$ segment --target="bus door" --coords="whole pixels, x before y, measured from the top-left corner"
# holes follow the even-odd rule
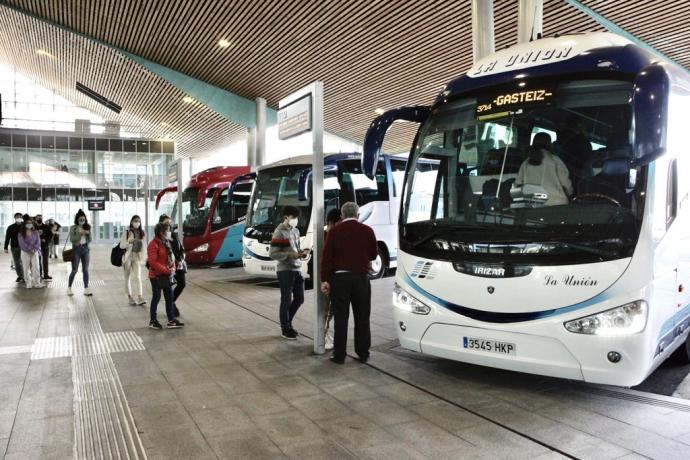
[[[400,207],[400,203],[402,195],[402,191],[405,178],[405,171],[407,162],[406,159],[400,158],[388,158],[389,196],[390,194],[390,224],[397,224]]]

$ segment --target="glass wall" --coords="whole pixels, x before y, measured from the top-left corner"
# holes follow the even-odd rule
[[[73,222],[75,213],[81,208],[86,212],[92,224],[98,224],[94,238],[111,241],[120,237],[124,227],[128,226],[131,216],[137,214],[144,220],[147,206],[149,210],[148,234],[152,234],[152,227],[157,222],[158,214],[155,209],[155,199],[158,192],[167,185],[168,164],[173,161],[174,143],[169,141],[75,136],[71,133],[0,129],[0,232],[4,235],[7,226],[13,223],[13,213],[43,214],[44,219],[53,218],[63,226],[63,233]],[[105,210],[88,212],[87,199],[98,197],[106,198]]]

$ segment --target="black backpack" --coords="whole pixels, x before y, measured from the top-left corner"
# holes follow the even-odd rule
[[[118,242],[111,250],[111,255],[110,259],[112,265],[118,267],[122,267],[123,257],[126,251],[125,249],[121,249]]]

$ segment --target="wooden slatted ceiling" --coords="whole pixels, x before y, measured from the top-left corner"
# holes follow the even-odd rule
[[[178,154],[184,157],[197,156],[221,147],[244,135],[246,130],[212,111],[198,104],[187,104],[182,101],[185,94],[113,50],[84,38],[22,14],[3,8],[0,12],[0,60],[14,67],[23,74],[32,76],[42,85],[63,96],[74,103],[102,116],[106,119],[119,122],[125,130],[140,132],[147,138],[171,138],[177,141]],[[118,115],[75,90],[75,81],[79,81],[124,107],[123,111]],[[48,50],[55,58],[36,54],[35,49]]]
[[[466,70],[471,64],[471,36],[470,1],[417,0],[244,0],[228,1],[206,0],[92,0],[0,0],[23,10],[246,97],[263,96],[273,108],[280,98],[317,79],[326,83],[326,129],[360,142],[377,108],[386,109],[403,105],[430,103],[442,85]],[[626,0],[583,0],[586,4],[686,66],[690,66],[690,0],[677,0],[633,2]],[[603,30],[595,22],[562,0],[544,0],[544,35]],[[497,50],[512,44],[516,41],[517,0],[494,0]],[[412,126],[395,126],[384,147],[391,152],[409,150],[414,132]],[[232,45],[224,50],[215,44],[222,37]],[[153,113],[159,110],[155,104],[150,106]],[[105,75],[104,84],[113,79]]]

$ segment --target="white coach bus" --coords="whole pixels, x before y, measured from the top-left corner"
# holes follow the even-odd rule
[[[382,155],[377,164],[371,180],[361,170],[361,153],[340,153],[326,155],[324,161],[324,188],[326,213],[348,201],[355,201],[360,207],[360,221],[372,227],[377,237],[379,254],[372,267],[372,278],[382,277],[386,270],[397,266],[397,225],[400,199],[406,159]],[[276,262],[269,258],[270,241],[275,228],[282,220],[282,211],[285,206],[294,206],[300,210],[299,228],[303,248],[312,248],[312,231],[311,216],[312,202],[310,198],[312,162],[312,156],[298,156],[260,168],[249,204],[243,242],[244,249],[243,264],[246,272],[256,276],[276,277]],[[303,267],[305,278],[311,264],[305,263]]]
[[[400,108],[383,114],[372,123],[364,143],[363,170],[372,173],[388,126],[399,119],[421,123],[408,160],[400,215],[397,281],[394,297],[396,327],[402,347],[463,362],[597,383],[630,386],[640,383],[677,348],[690,354],[690,256],[688,122],[690,115],[690,81],[687,71],[655,57],[623,38],[606,32],[541,39],[507,48],[479,61],[466,73],[445,86],[432,106]]]

